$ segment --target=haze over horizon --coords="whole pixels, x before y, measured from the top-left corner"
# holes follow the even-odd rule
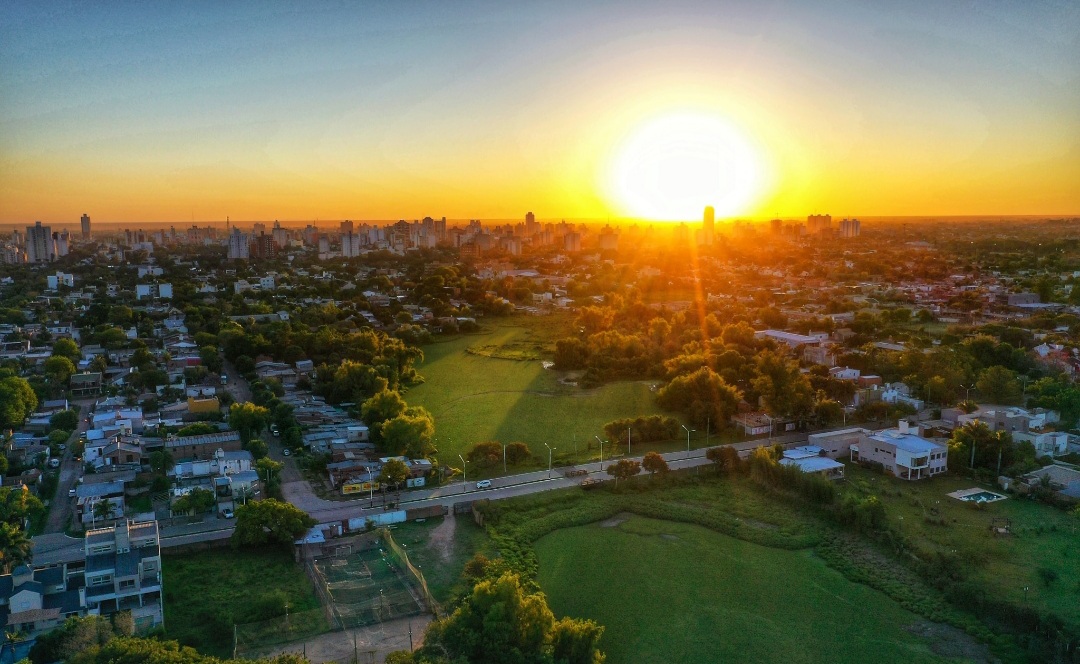
[[[703,204],[715,204],[718,217],[799,217],[815,211],[847,216],[1068,216],[1080,213],[1080,8],[1069,2],[980,5],[774,2],[735,2],[720,8],[699,0],[663,3],[588,1],[510,5],[494,2],[366,4],[231,3],[227,5],[93,6],[75,3],[5,4],[0,14],[0,223],[75,223],[84,211],[98,223],[162,223],[211,220],[461,218],[518,219],[529,209],[542,219],[699,219]]]

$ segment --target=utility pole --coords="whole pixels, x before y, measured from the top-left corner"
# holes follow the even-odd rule
[[[600,471],[603,471],[603,444],[608,441],[602,441],[599,437],[594,435],[600,445]]]
[[[631,427],[628,427],[628,457],[631,456]]]

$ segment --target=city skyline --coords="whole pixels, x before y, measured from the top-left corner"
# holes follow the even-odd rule
[[[487,3],[291,7],[287,4],[113,9],[51,3],[0,8],[0,224],[76,224],[85,211],[99,224],[251,219],[416,219],[436,214],[454,219],[517,219],[531,208],[539,218],[700,221],[703,205],[716,205],[716,219],[802,217],[815,211],[854,216],[1068,215],[1080,212],[1080,66],[1075,57],[1080,13],[1065,3],[1046,2],[998,8],[921,5],[899,8],[841,3],[714,6],[688,0],[654,8],[644,3],[541,3],[519,8]]]

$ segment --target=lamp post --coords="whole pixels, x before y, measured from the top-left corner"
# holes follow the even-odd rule
[[[369,507],[373,508],[374,504],[373,499],[373,486],[374,488],[373,479],[373,473],[370,464],[367,469],[369,477],[369,497],[370,503]]]
[[[507,472],[507,464],[506,453],[507,445],[500,443],[502,450],[502,454],[504,470],[504,476]]]
[[[974,386],[974,384],[970,385],[960,385],[961,389],[965,389],[965,402],[970,401],[970,391]]]
[[[844,404],[838,400],[834,400],[834,402],[841,406],[842,410],[843,422],[844,426],[846,426],[846,408]]]
[[[462,462],[463,489],[463,493],[467,492],[466,477],[466,462],[461,454],[458,454],[459,458]]]
[[[552,467],[552,452],[558,448],[551,448],[547,443],[543,443],[549,452],[549,460],[548,477],[550,478]]]
[[[600,445],[600,471],[603,471],[603,446],[607,441],[602,440],[597,436],[593,435],[598,441]]]
[[[771,442],[774,425],[774,418],[766,413],[762,415],[767,419],[769,423],[768,440]]]
[[[631,456],[631,427],[628,427],[628,457]]]
[[[689,459],[690,453],[690,433],[695,431],[694,429],[690,429],[683,425],[682,424],[682,428],[687,431],[687,454],[686,458]]]

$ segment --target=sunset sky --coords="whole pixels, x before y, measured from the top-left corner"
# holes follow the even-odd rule
[[[1061,2],[626,2],[465,2],[442,0],[429,2],[253,3],[92,3],[8,2],[0,4],[0,223],[75,222],[84,211],[100,222],[281,219],[518,218],[531,209],[541,218],[700,217],[700,200],[716,198],[718,214],[746,216],[863,215],[1080,214],[1080,3]]]

